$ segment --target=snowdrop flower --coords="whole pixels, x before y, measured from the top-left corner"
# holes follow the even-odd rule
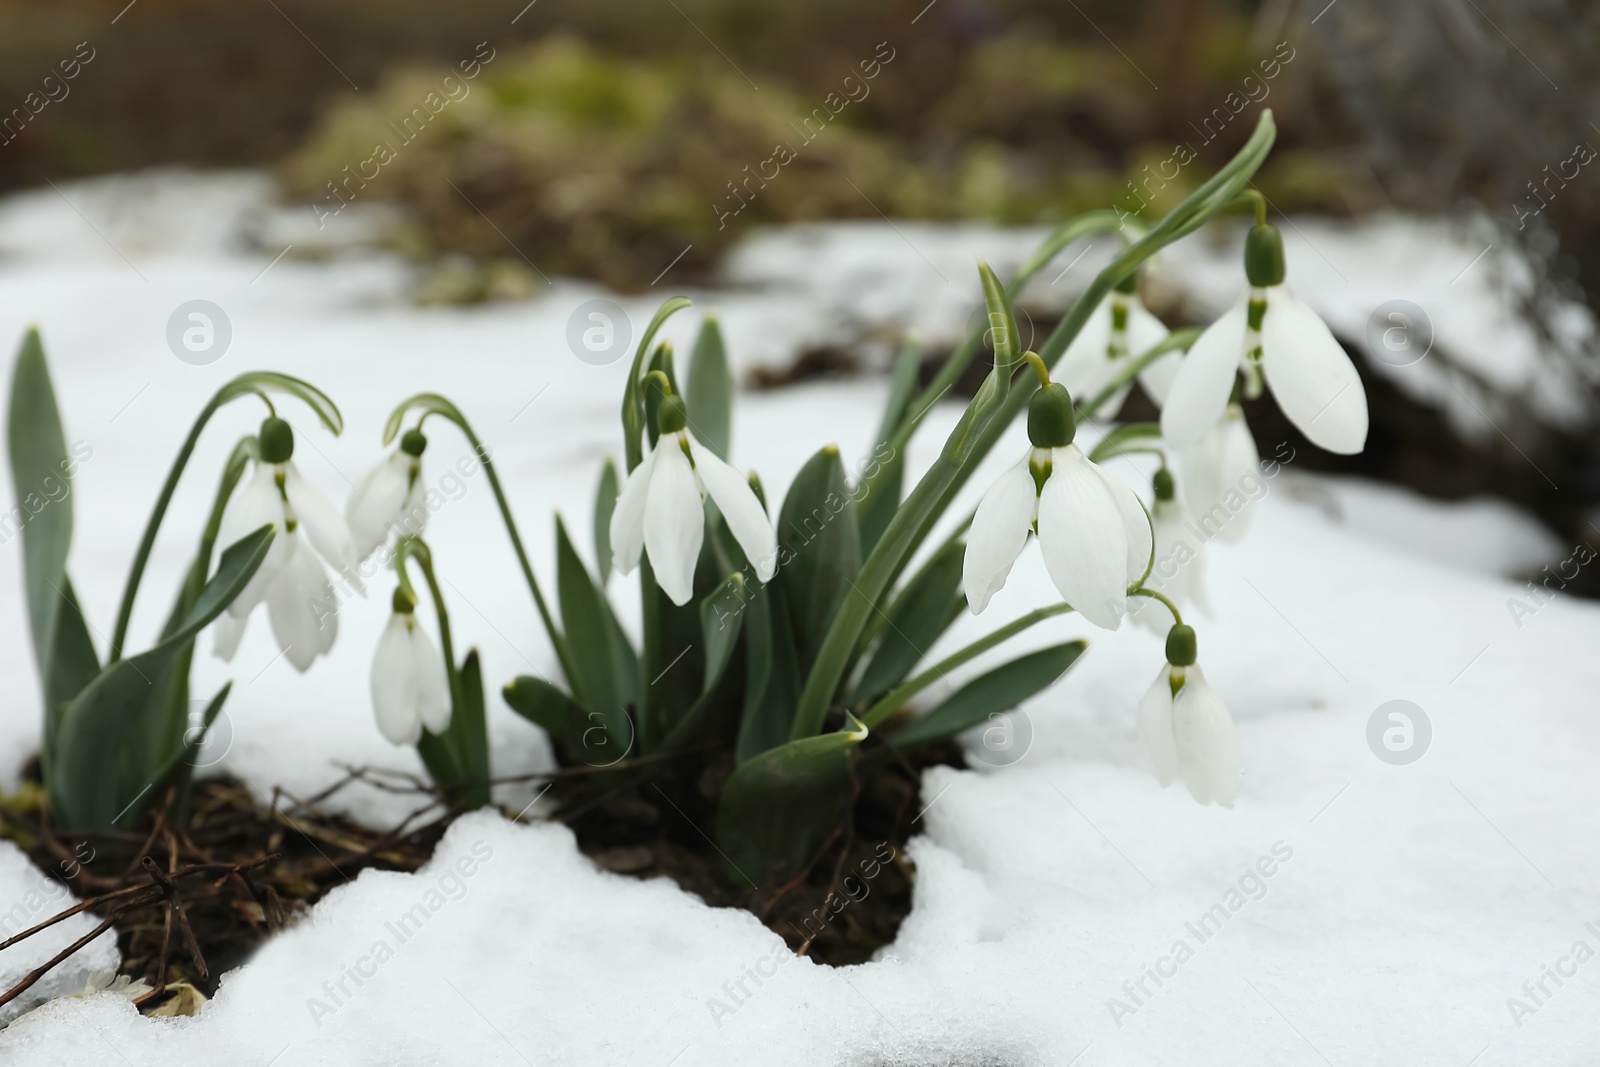
[[[1287,418],[1313,443],[1330,452],[1353,455],[1362,451],[1368,430],[1367,403],[1362,383],[1353,363],[1319,316],[1295,297],[1284,283],[1284,263],[1281,237],[1275,228],[1259,223],[1250,230],[1245,249],[1248,294],[1203,333],[1180,364],[1161,418],[1163,436],[1177,448],[1195,444],[1222,416],[1234,387],[1235,371],[1244,370],[1247,396],[1259,395],[1262,375]]]
[[[1194,629],[1181,623],[1170,630],[1166,648],[1168,661],[1139,705],[1137,724],[1139,737],[1163,788],[1180,777],[1194,798],[1202,804],[1216,803],[1232,808],[1242,767],[1237,733],[1229,711],[1208,684],[1196,663],[1196,642]]]
[[[1252,503],[1264,493],[1259,454],[1240,407],[1230,403],[1222,416],[1197,442],[1179,451],[1178,459],[1187,506],[1206,539],[1217,537],[1227,542],[1237,542],[1244,536],[1253,512]]]
[[[1028,431],[1032,447],[1023,461],[1001,476],[982,498],[972,521],[964,558],[964,587],[971,612],[981,614],[994,593],[1003,587],[1030,534],[1036,531],[1049,575],[1062,597],[1090,622],[1105,629],[1117,629],[1126,610],[1126,588],[1144,574],[1153,548],[1149,520],[1137,497],[1129,488],[1094,464],[1073,442],[1076,427],[1070,393],[1059,383],[1045,383],[1030,400]],[[1043,364],[1031,353],[1026,354],[1044,379]]]
[[[1177,499],[1173,475],[1163,466],[1153,477],[1154,502],[1150,511],[1155,544],[1155,560],[1145,586],[1161,592],[1181,608],[1190,604],[1197,605],[1209,618],[1211,610],[1204,579],[1204,540],[1189,523],[1188,512]],[[1139,598],[1129,609],[1136,622],[1158,635],[1168,629],[1175,621],[1170,610],[1158,602]]]
[[[449,726],[452,714],[447,680],[441,655],[415,617],[413,601],[403,588],[397,588],[393,597],[393,613],[377,645],[370,677],[372,700],[378,727],[388,741],[396,745],[412,745],[420,740],[423,728],[435,734],[443,733]]]
[[[390,530],[404,522],[403,534],[420,536],[428,514],[423,504],[424,493],[420,460],[428,442],[419,429],[411,429],[402,436],[399,448],[364,476],[356,487],[347,505],[346,517],[359,559],[364,559],[386,541]]]
[[[1058,378],[1071,395],[1084,400],[1096,396],[1133,357],[1143,353],[1167,337],[1169,331],[1139,300],[1136,290],[1137,275],[1130,275],[1095,309],[1063,356],[1058,371]],[[1172,352],[1157,359],[1140,372],[1139,379],[1145,390],[1158,405],[1164,404],[1181,361],[1180,353]],[[1131,386],[1130,382],[1112,395],[1101,410],[1113,414],[1120,409]]]
[[[351,534],[332,503],[303,479],[292,462],[293,432],[287,422],[272,416],[263,421],[258,440],[258,459],[248,480],[235,491],[225,508],[219,531],[219,544],[228,545],[264,525],[271,524],[277,532],[265,557],[250,581],[215,624],[214,650],[222,660],[232,660],[252,610],[265,600],[272,630],[287,659],[298,671],[306,671],[318,655],[327,654],[335,640],[339,603],[322,561],[330,563],[360,588],[355,578],[356,554]]]
[[[647,552],[658,584],[675,604],[685,605],[692,597],[694,574],[704,537],[703,499],[708,494],[723,515],[729,529],[764,583],[772,578],[777,566],[777,538],[763,507],[744,477],[686,432],[687,418],[682,399],[672,394],[663,398],[658,413],[659,436],[655,447],[629,475],[617,501],[609,529],[615,569],[628,574],[638,565],[642,552]]]

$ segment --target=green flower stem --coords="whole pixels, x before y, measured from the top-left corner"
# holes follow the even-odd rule
[[[867,620],[907,556],[911,554],[1009,424],[1029,401],[1034,389],[1022,385],[1007,393],[992,372],[957,423],[940,455],[895,514],[853,584],[853,594],[838,609],[821,646],[798,703],[790,737],[799,739],[818,733]],[[1233,199],[1263,162],[1276,134],[1270,111],[1264,111],[1254,134],[1239,154],[1143,237],[1123,251],[1096,278],[1038,352],[1047,367],[1052,367],[1111,289],[1161,248],[1200,227]]]
[[[903,683],[875,703],[860,717],[860,721],[870,729],[875,729],[891,714],[902,706],[912,697],[967,662],[1045,619],[1073,611],[1072,606],[1063,602],[1030,612],[954,653]]]
[[[1147,588],[1141,585],[1129,590],[1129,595],[1141,596],[1154,599],[1165,605],[1173,614],[1176,625],[1183,625],[1183,620],[1181,614],[1173,601],[1159,591]]]
[[[297,396],[309,404],[327,428],[337,436],[343,429],[343,420],[336,406],[327,395],[302,380],[271,372],[251,372],[236,378],[224,385],[207,403],[193,425],[172,465],[141,539],[124,590],[108,654],[108,664],[120,659],[138,589],[158,532],[182,474],[207,423],[219,409],[240,396],[255,395],[266,400],[264,389],[272,388]]]
[[[396,438],[406,413],[414,408],[423,410],[422,418],[435,413],[458,426],[484,467],[510,540],[537,609],[569,684],[577,677],[564,636],[555,622],[529,560],[491,456],[458,408],[446,398],[438,394],[422,393],[405,399],[391,414],[385,428],[383,442],[386,447]]]
[[[621,415],[624,433],[626,473],[631,473],[644,458],[640,436],[644,429],[644,400],[642,390],[642,371],[652,342],[665,320],[677,311],[691,306],[692,302],[688,297],[676,296],[665,301],[654,315],[640,341],[630,368],[625,390]]]

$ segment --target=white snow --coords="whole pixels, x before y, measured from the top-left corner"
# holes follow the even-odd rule
[[[1401,492],[1299,475],[1292,465],[1270,484],[1244,543],[1207,549],[1216,620],[1199,619],[1201,662],[1238,720],[1247,771],[1235,810],[1197,807],[1178,786],[1163,792],[1142,765],[1133,708],[1161,662],[1160,640],[1136,627],[1109,635],[1066,616],[1033,629],[1010,652],[1084,634],[1092,650],[1064,681],[1026,706],[1033,746],[1014,767],[930,771],[924,782],[914,908],[896,943],[866,965],[835,970],[795,958],[747,912],[709,908],[665,879],[645,882],[596,870],[562,827],[483,813],[456,822],[430,864],[414,876],[365,871],[232,974],[197,1018],[145,1019],[116,995],[50,1003],[0,1033],[0,1061],[23,1064],[772,1064],[1287,1064],[1391,1062],[1489,1066],[1600,1060],[1600,965],[1571,956],[1576,941],[1600,951],[1600,859],[1595,852],[1599,607],[1558,596],[1542,606],[1505,575],[1566,555],[1526,519],[1497,505],[1439,506]],[[420,311],[405,303],[406,268],[368,252],[316,266],[230,245],[184,237],[123,259],[92,234],[0,262],[0,342],[40,323],[69,433],[95,450],[76,480],[73,576],[103,642],[145,512],[192,417],[215,387],[242,370],[265,366],[309,377],[342,404],[349,430],[334,440],[290,402],[304,475],[338,497],[378,457],[381,420],[403,395],[435,388],[455,398],[493,448],[539,574],[553,587],[551,509],[561,510],[587,556],[591,491],[603,456],[618,452],[616,409],[624,367],[580,363],[563,340],[571,307],[598,292],[566,283],[532,305]],[[417,769],[416,758],[381,741],[368,706],[365,671],[387,612],[387,579],[343,610],[334,653],[303,677],[284,664],[258,616],[232,667],[199,656],[197,696],[235,678],[222,766],[259,790],[310,794],[338,776],[332,761]],[[481,474],[447,483],[444,469],[467,449],[450,428],[431,423],[426,475],[449,499],[428,528],[459,638],[484,650],[497,771],[510,774],[547,765],[544,738],[500,705],[498,687],[516,673],[555,670]],[[741,396],[733,459],[760,471],[774,501],[814,448],[836,440],[848,458],[866,453],[883,386],[863,380]],[[241,401],[207,433],[168,517],[135,615],[134,646],[150,639],[181,574],[226,449],[261,418],[260,406]],[[14,540],[0,550],[0,673],[13,695],[0,719],[0,779],[8,788],[37,744],[39,712]],[[211,367],[185,365],[165,346],[169,311],[195,296],[221,304],[234,322],[233,348]],[[1366,745],[1368,717],[1395,698],[1415,702],[1432,721],[1432,747],[1414,765],[1386,765]],[[1043,564],[1031,548],[981,619],[964,618],[936,655],[1050,599]],[[736,356],[773,295],[717,294]],[[18,900],[44,877],[0,847],[0,906]],[[353,789],[341,809],[377,823],[399,819],[409,804]],[[930,462],[959,409],[943,404],[912,448],[913,468]],[[1016,426],[966,492],[968,502],[1025,447]],[[0,210],[0,245],[31,216],[14,204]],[[662,293],[621,302],[640,329]],[[631,627],[637,598],[614,579],[615,599]],[[789,293],[793,322],[827,306]],[[668,330],[686,349],[696,320],[686,312]],[[1221,903],[1204,944],[1188,927]],[[501,796],[514,813],[534,795],[524,788]],[[168,226],[215,226],[175,211]],[[1140,489],[1144,467],[1115,465]],[[737,331],[730,308],[756,309]]]

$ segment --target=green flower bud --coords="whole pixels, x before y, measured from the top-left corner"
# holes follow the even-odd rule
[[[412,614],[416,605],[412,598],[408,595],[403,587],[397,586],[392,597],[392,609],[395,614]]]
[[[1176,667],[1186,667],[1195,664],[1197,655],[1197,642],[1195,630],[1187,625],[1180,624],[1172,627],[1169,632],[1166,643],[1166,656],[1168,663]]]
[[[1271,225],[1257,224],[1248,232],[1245,250],[1245,269],[1248,282],[1253,287],[1266,287],[1282,284],[1286,273],[1284,253],[1280,231]]]
[[[1152,481],[1156,501],[1172,501],[1175,497],[1175,488],[1174,479],[1170,471],[1164,465],[1155,472]]]
[[[1075,438],[1076,422],[1072,400],[1066,388],[1057,382],[1040,388],[1030,399],[1028,415],[1028,434],[1033,446],[1040,448],[1060,448],[1071,444]]]
[[[413,457],[420,457],[425,451],[427,444],[427,439],[419,429],[411,429],[402,435],[400,445],[401,451]]]
[[[681,398],[676,395],[668,395],[661,399],[657,412],[657,425],[659,433],[663,435],[683,431],[687,423],[686,408]]]
[[[292,458],[294,447],[293,431],[289,423],[274,416],[270,416],[263,420],[258,436],[260,461],[265,463],[278,464],[287,462]]]

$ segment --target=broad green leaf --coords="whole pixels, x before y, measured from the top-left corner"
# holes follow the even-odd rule
[[[1121,425],[1107,435],[1095,445],[1090,454],[1090,459],[1097,463],[1131,452],[1152,451],[1161,436],[1160,423],[1147,422]]]
[[[788,741],[800,686],[799,671],[789,619],[780,583],[774,582],[757,591],[748,602],[746,623],[747,671],[743,710],[735,752],[736,760],[739,764]]]
[[[965,546],[957,542],[945,545],[891,602],[877,644],[851,696],[851,704],[870,701],[887,692],[905,678],[967,605],[961,586]]]
[[[709,694],[720,681],[733,656],[743,624],[747,602],[753,591],[749,590],[742,574],[730,574],[711,594],[702,599],[699,611],[702,637],[705,643],[705,671],[701,695]]]
[[[632,695],[617,653],[616,641],[622,631],[609,620],[610,609],[572,545],[563,522],[557,517],[557,543],[558,591],[563,627],[568,641],[571,659],[578,676],[570,680],[581,705],[596,715],[614,741],[625,746],[631,734],[626,705]]]
[[[78,444],[69,452],[38,330],[30,327],[21,345],[13,372],[7,430],[10,463],[16,506],[0,520],[8,538],[21,530],[27,608],[47,715],[75,694],[98,672],[98,663],[82,614],[68,585],[65,568],[73,530],[72,477],[79,463],[93,453]]]
[[[596,493],[594,511],[594,541],[601,588],[604,589],[608,582],[611,570],[613,554],[610,539],[610,525],[620,491],[620,482],[615,464],[609,457],[603,466]]]
[[[155,787],[151,792],[159,794],[166,785],[176,783],[186,788],[189,776],[186,765],[199,750],[231,690],[231,680],[215,694],[203,711],[200,728],[191,735],[185,724],[178,749],[155,776]]]
[[[507,705],[520,715],[544,729],[571,762],[580,762],[593,766],[608,766],[629,755],[632,743],[617,744],[594,713],[588,712],[557,687],[537,677],[521,675],[506,685],[502,692]]]
[[[727,460],[730,450],[734,382],[728,365],[724,343],[717,317],[708,314],[704,320],[691,354],[685,398],[690,431],[720,458]]]
[[[244,588],[266,555],[275,531],[266,525],[224,550],[216,574],[200,593],[178,628],[149,651],[111,663],[69,704],[56,730],[55,750],[51,757],[51,803],[57,820],[61,825],[107,829],[148,795],[165,762],[151,765],[131,756],[142,748],[133,742],[144,727],[141,714],[148,704],[152,682],[207,624],[211,623]]]
[[[488,749],[483,682],[479,656],[476,648],[467,652],[459,673],[460,690],[458,703],[453,709],[451,722],[444,736],[449,745],[460,777],[453,782],[440,784],[453,785],[461,790],[460,799],[472,810],[490,802],[491,761]]]
[[[852,583],[861,566],[861,547],[855,512],[838,449],[830,445],[817,452],[799,471],[781,507],[777,532],[781,565],[776,578],[783,586],[802,674],[811,666],[834,614],[851,590]]]
[[[945,701],[889,736],[890,743],[902,748],[950,737],[983,722],[990,716],[1010,709],[1054,684],[1077,660],[1086,646],[1085,642],[1076,640],[1052,646],[1020,657],[971,681]]]
[[[721,850],[733,868],[733,880],[752,883],[758,890],[770,887],[802,870],[829,835],[849,815],[853,797],[852,756],[868,731],[851,717],[842,731],[787,742],[743,762],[725,782],[718,804],[717,832]]]

